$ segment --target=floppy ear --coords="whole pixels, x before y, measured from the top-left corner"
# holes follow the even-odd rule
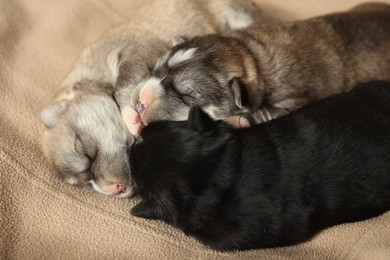
[[[149,219],[158,219],[158,216],[157,211],[155,207],[152,203],[146,201],[142,201],[139,203],[131,209],[131,214],[134,216]]]
[[[237,107],[243,110],[248,110],[249,108],[249,96],[247,91],[244,85],[239,78],[235,78],[230,81],[230,85],[232,89],[234,95],[235,103]]]
[[[198,106],[193,106],[195,107],[192,107],[189,113],[188,123],[189,127],[195,130],[200,133],[203,133],[208,132],[216,128],[217,124],[211,117]]]
[[[68,100],[63,100],[61,101],[57,101],[49,105],[41,111],[40,116],[41,121],[49,128],[50,128],[54,127],[60,117],[66,109],[68,104]]]
[[[173,37],[172,40],[172,45],[175,46],[179,44],[183,43],[188,40],[184,37],[179,35],[177,35]]]

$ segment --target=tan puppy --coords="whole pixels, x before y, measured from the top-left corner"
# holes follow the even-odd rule
[[[115,97],[121,109],[123,118],[134,114],[127,101],[130,97],[133,89],[150,71],[159,56],[168,51],[172,37],[180,33],[193,36],[246,27],[263,18],[250,0],[156,0],[149,3],[131,22],[110,31],[100,40],[83,52],[73,70],[63,83],[63,89],[52,104],[48,105],[41,113],[41,119],[46,127],[43,135],[42,144],[44,153],[56,172],[66,181],[73,185],[85,188],[92,188],[98,192],[119,197],[129,197],[135,192],[131,182],[126,147],[132,143],[133,139],[121,117],[121,112],[113,98],[115,89]]]
[[[254,123],[264,122],[283,115],[308,103],[337,93],[349,90],[358,83],[374,79],[390,80],[390,6],[385,4],[363,4],[347,12],[337,13],[301,21],[264,24],[256,28],[245,29],[221,35],[211,35],[195,38],[176,46],[157,63],[150,78],[141,83],[134,92],[131,102],[137,109],[143,124],[158,120],[183,120],[187,118],[189,108],[193,105],[199,105],[215,119],[223,119],[239,127],[244,127]],[[132,127],[131,132],[136,135],[140,129]]]

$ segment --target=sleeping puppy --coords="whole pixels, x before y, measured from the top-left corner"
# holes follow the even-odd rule
[[[92,189],[103,194],[112,195],[122,198],[131,196],[135,191],[131,187],[130,170],[127,153],[127,145],[131,144],[133,140],[123,121],[118,107],[113,98],[113,85],[96,80],[84,80],[73,84],[72,92],[73,96],[71,99],[59,97],[59,101],[51,104],[40,114],[48,128],[43,134],[43,151],[55,168],[56,172],[66,181],[71,184],[83,188]]]
[[[215,122],[198,107],[191,109],[188,121],[154,122],[145,127],[141,135],[141,140],[131,148],[130,157],[132,175],[142,201],[131,210],[132,215],[150,219],[160,219],[194,237],[215,250],[249,249],[292,245],[305,241],[324,228],[343,223],[362,220],[376,216],[390,209],[390,96],[390,82],[371,82],[348,92],[318,101],[280,118],[253,127],[237,129],[222,121]]]
[[[301,21],[289,22],[277,22],[219,35],[210,35],[198,37],[178,45],[158,61],[150,77],[138,85],[130,101],[138,112],[138,120],[144,125],[156,120],[185,120],[191,105],[200,105],[212,118],[226,120],[239,128],[267,121],[276,118],[313,101],[338,93],[350,90],[355,84],[375,79],[390,80],[390,4],[363,4],[347,12],[337,13]],[[133,134],[139,133],[139,128],[129,128]]]
[[[44,108],[40,116],[45,126],[42,143],[44,153],[56,172],[68,183],[84,188],[91,189],[104,194],[120,197],[130,197],[134,192],[130,177],[130,170],[125,147],[133,142],[133,138],[129,133],[122,119],[135,114],[127,101],[138,82],[148,74],[158,58],[169,49],[173,37],[178,34],[189,34],[193,36],[218,32],[245,27],[261,20],[262,16],[257,8],[251,1],[233,0],[158,0],[149,2],[130,22],[110,31],[101,39],[83,51],[79,60],[72,71],[63,83],[63,89],[51,104]],[[114,103],[113,96],[118,104]]]

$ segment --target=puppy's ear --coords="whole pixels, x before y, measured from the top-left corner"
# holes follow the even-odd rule
[[[244,85],[239,78],[235,78],[230,81],[230,85],[234,95],[235,103],[237,107],[243,110],[249,110],[249,96],[247,91]]]
[[[173,37],[172,40],[172,45],[175,46],[179,44],[183,43],[188,40],[183,36],[177,35]]]
[[[208,132],[216,128],[217,124],[211,117],[198,106],[193,106],[195,107],[192,107],[189,114],[188,123],[189,127],[195,130],[200,133],[203,133]]]
[[[131,209],[131,214],[134,216],[149,219],[158,219],[158,216],[157,211],[154,205],[153,204],[146,201],[142,201],[139,203]]]
[[[46,125],[46,127],[50,128],[54,127],[63,113],[66,109],[68,104],[68,100],[64,100],[60,101],[57,101],[49,105],[41,111],[40,116],[41,121]]]

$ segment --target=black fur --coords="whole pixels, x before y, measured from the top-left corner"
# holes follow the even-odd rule
[[[248,129],[233,129],[225,123],[212,121],[203,111],[196,107],[192,109],[188,122],[155,122],[144,128],[141,136],[143,140],[132,147],[130,156],[133,176],[142,201],[131,210],[132,214],[140,217],[163,220],[217,250],[247,249],[290,245],[306,241],[323,228],[342,223],[362,220],[376,216],[390,209],[390,83],[377,81],[365,84],[352,91],[319,101],[281,118]]]

